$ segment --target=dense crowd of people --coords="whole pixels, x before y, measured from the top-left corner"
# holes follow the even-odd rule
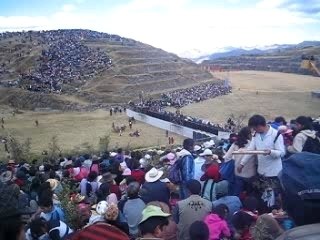
[[[130,106],[133,110],[162,120],[167,121],[187,127],[188,127],[217,135],[219,131],[230,131],[230,128],[226,129],[225,130],[225,126],[221,126],[218,124],[213,123],[207,120],[203,120],[199,118],[183,115],[179,109],[179,108],[195,102],[198,102],[206,100],[210,98],[214,98],[218,96],[225,95],[231,92],[231,88],[228,84],[224,83],[214,83],[210,83],[200,84],[196,86],[189,88],[181,89],[166,93],[161,95],[161,99],[153,99],[145,100],[140,96],[140,102],[136,104],[130,101]],[[177,111],[175,113],[167,111],[164,108],[170,106],[177,107]],[[229,119],[227,126],[232,125]]]
[[[231,87],[227,84],[229,83],[205,83],[196,86],[184,89],[181,89],[166,93],[163,94],[162,97],[163,100],[172,106],[182,107],[191,104],[191,103],[203,101],[208,99],[213,98],[231,93]]]
[[[248,125],[224,144],[223,151],[216,149],[217,142],[211,141],[196,145],[192,139],[185,139],[181,148],[153,151],[131,151],[104,152],[99,156],[86,154],[81,156],[61,157],[50,163],[41,163],[35,160],[30,163],[11,160],[1,166],[0,185],[0,239],[20,240],[25,239],[69,239],[73,240],[126,239],[204,240],[235,239],[245,240],[300,239],[317,239],[320,235],[320,179],[320,148],[319,131],[319,123],[302,115],[288,125],[283,117],[276,118],[274,122],[268,124],[263,116],[255,115],[249,119]]]
[[[92,77],[111,66],[112,62],[111,58],[103,51],[98,48],[89,47],[84,44],[85,41],[93,41],[97,39],[104,39],[110,41],[120,42],[125,45],[135,44],[135,40],[126,39],[116,35],[86,30],[55,30],[51,31],[39,31],[17,32],[8,32],[0,33],[0,40],[12,39],[12,41],[19,41],[16,39],[29,43],[33,46],[42,47],[41,56],[36,61],[37,65],[33,68],[26,72],[21,72],[19,77],[16,81],[4,82],[9,87],[16,86],[27,89],[31,91],[52,92],[57,92],[64,91],[63,84],[70,84],[75,88],[79,87]],[[0,75],[9,72],[6,68],[10,66],[10,62],[3,62],[0,66]],[[25,52],[17,46],[10,52],[14,51],[18,53],[17,57],[21,57]]]

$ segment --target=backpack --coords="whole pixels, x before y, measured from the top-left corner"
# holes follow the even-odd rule
[[[183,158],[181,158],[177,160],[169,170],[168,177],[170,181],[174,184],[180,184],[182,181],[182,173],[181,171]]]
[[[304,152],[308,152],[318,154],[320,154],[320,140],[317,136],[316,138],[307,137],[307,139],[303,147],[302,151]]]
[[[216,200],[216,194],[215,187],[216,185],[213,179],[209,179],[205,181],[202,190],[201,197],[207,200],[212,202]]]

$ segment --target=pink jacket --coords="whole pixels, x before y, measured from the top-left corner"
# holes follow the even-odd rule
[[[205,219],[204,221],[206,224],[208,226],[210,235],[209,240],[218,240],[222,237],[230,237],[231,235],[231,234],[226,221],[220,218],[218,215],[214,214],[209,214]]]

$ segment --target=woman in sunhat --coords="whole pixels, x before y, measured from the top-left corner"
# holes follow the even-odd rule
[[[214,155],[210,149],[207,149],[202,153],[199,155],[204,158],[205,162],[202,167],[202,170],[204,173],[199,180],[204,182],[203,184],[201,196],[205,199],[212,201],[216,200],[215,185],[219,180],[220,182],[221,175],[220,177],[218,161],[219,160],[217,155]]]
[[[99,184],[108,183],[110,189],[110,193],[114,193],[117,197],[118,200],[120,200],[121,196],[121,192],[119,187],[114,180],[116,177],[117,176],[109,172],[107,172],[103,174],[102,177],[99,182],[101,183]]]

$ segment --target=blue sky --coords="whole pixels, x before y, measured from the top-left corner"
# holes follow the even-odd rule
[[[306,40],[320,40],[320,0],[0,0],[0,31],[40,30],[66,28],[83,28],[117,34],[135,39],[183,56],[200,55],[204,53],[211,52],[227,46],[246,47],[288,43],[296,43]]]

